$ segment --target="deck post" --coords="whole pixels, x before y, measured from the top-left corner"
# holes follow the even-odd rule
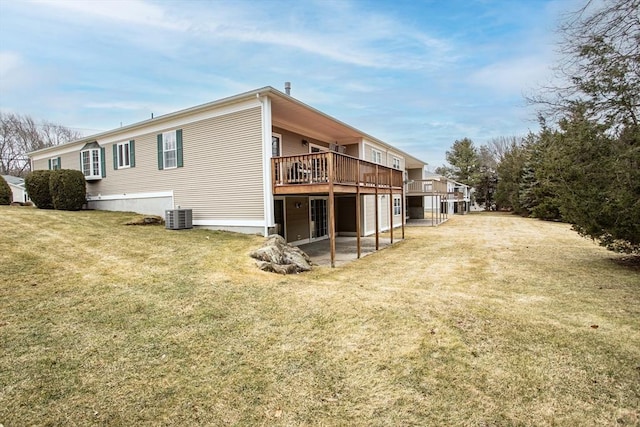
[[[375,204],[374,202],[375,208],[374,210],[375,214],[375,247],[376,251],[379,250],[379,223],[378,200],[378,187],[379,183],[378,170],[378,166],[376,163],[375,170]]]
[[[361,204],[360,185],[360,160],[356,164],[357,172],[356,177],[356,224],[357,246],[357,258],[359,259],[361,256],[361,215],[360,208],[361,210],[360,202]]]
[[[436,225],[435,222],[434,214],[435,204],[435,199],[433,193],[431,196],[431,202],[432,222],[432,226]]]
[[[335,266],[336,244],[335,237],[336,239],[335,230],[335,207],[334,192],[333,183],[334,179],[333,172],[333,155],[330,153],[328,157],[329,190],[329,198],[328,202],[329,214],[329,227],[330,247],[331,267],[334,268]]]
[[[405,238],[405,228],[406,218],[405,209],[406,197],[405,195],[404,184],[402,188],[401,199],[401,214],[402,236],[402,240],[406,239]],[[424,196],[423,198],[422,205],[424,204]],[[424,213],[424,208],[423,211]]]
[[[390,209],[389,214],[390,236],[390,243],[392,246],[393,242],[393,218],[394,210],[393,212],[394,206],[394,197],[392,187],[389,191],[390,198],[389,205]]]

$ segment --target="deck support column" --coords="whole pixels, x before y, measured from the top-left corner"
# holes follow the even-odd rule
[[[436,195],[435,197],[432,193],[431,198],[431,225],[437,225],[436,220],[434,217],[435,213],[439,211],[435,210],[434,212],[434,209],[437,209],[436,204]]]
[[[405,209],[406,199],[404,187],[403,185],[401,196],[401,214],[402,236],[402,240],[406,239],[405,238],[405,228],[406,218]],[[424,198],[422,198],[422,206],[424,203]],[[423,211],[424,213],[424,209],[423,207]]]
[[[394,210],[393,212],[394,206],[394,197],[392,188],[389,192],[390,198],[389,204],[390,210],[389,214],[390,236],[390,243],[392,246],[393,242],[393,218]]]
[[[361,208],[360,204],[361,202],[360,187],[360,162],[357,162],[357,170],[356,201],[356,224],[357,246],[357,258],[359,259],[361,256],[361,211],[360,213]]]
[[[379,249],[379,223],[378,200],[378,188],[379,184],[378,169],[378,164],[375,167],[375,177],[376,175],[375,184],[375,204],[374,202],[375,208],[374,210],[375,214],[375,248],[377,252]]]
[[[330,247],[331,267],[334,268],[335,266],[336,244],[335,221],[335,200],[333,184],[334,180],[334,174],[333,155],[329,155],[328,158],[329,192],[328,204],[329,214],[329,229]]]

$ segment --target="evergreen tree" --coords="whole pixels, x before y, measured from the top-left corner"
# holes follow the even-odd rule
[[[526,149],[524,144],[519,141],[513,141],[510,147],[505,150],[500,163],[497,167],[497,173],[499,178],[497,186],[495,199],[498,209],[512,210],[517,213],[522,213],[520,198],[521,185],[526,157]],[[528,138],[533,138],[533,135],[529,135]]]
[[[455,141],[450,150],[446,152],[446,160],[451,166],[452,178],[461,183],[472,186],[474,185],[474,179],[479,167],[479,163],[478,152],[472,141],[468,138],[463,138],[465,139]]]
[[[560,46],[564,57],[558,68],[566,78],[564,84],[549,88],[547,93],[534,100],[544,106],[543,114],[558,121],[558,129],[547,148],[542,169],[552,184],[561,215],[580,233],[598,240],[610,249],[640,253],[640,22],[638,18],[640,0],[604,0],[600,2],[590,1],[560,28],[565,41]]]
[[[485,209],[489,209],[494,202],[498,182],[497,165],[497,161],[488,146],[483,145],[480,148],[478,156],[479,163],[479,167],[474,178],[475,184],[475,199],[478,204],[484,205]]]

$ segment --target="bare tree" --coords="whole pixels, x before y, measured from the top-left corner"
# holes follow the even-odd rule
[[[489,152],[484,155],[490,154],[497,166],[501,162],[507,152],[514,146],[521,145],[523,140],[523,138],[515,136],[501,136],[499,137],[493,138],[486,143],[486,149]]]
[[[15,114],[6,114],[0,113],[0,174],[23,176],[30,172],[30,164],[26,153],[44,148],[57,145],[77,139],[81,137],[80,133],[63,126],[44,121],[39,123],[29,116],[23,116]]]
[[[564,83],[543,87],[539,94],[528,98],[528,101],[541,107],[542,112],[546,117],[557,118],[572,110],[578,103],[586,107],[588,116],[610,127],[612,131],[617,131],[628,125],[638,127],[640,116],[640,0],[605,0],[601,2],[588,0],[585,6],[567,16],[564,24],[559,27],[559,33],[563,37],[558,49],[562,59],[556,67],[557,75]]]

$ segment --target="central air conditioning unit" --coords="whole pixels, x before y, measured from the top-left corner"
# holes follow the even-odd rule
[[[185,229],[189,229],[193,228],[192,221],[192,209],[175,209],[171,210],[165,210],[165,219],[166,229],[176,230]]]

